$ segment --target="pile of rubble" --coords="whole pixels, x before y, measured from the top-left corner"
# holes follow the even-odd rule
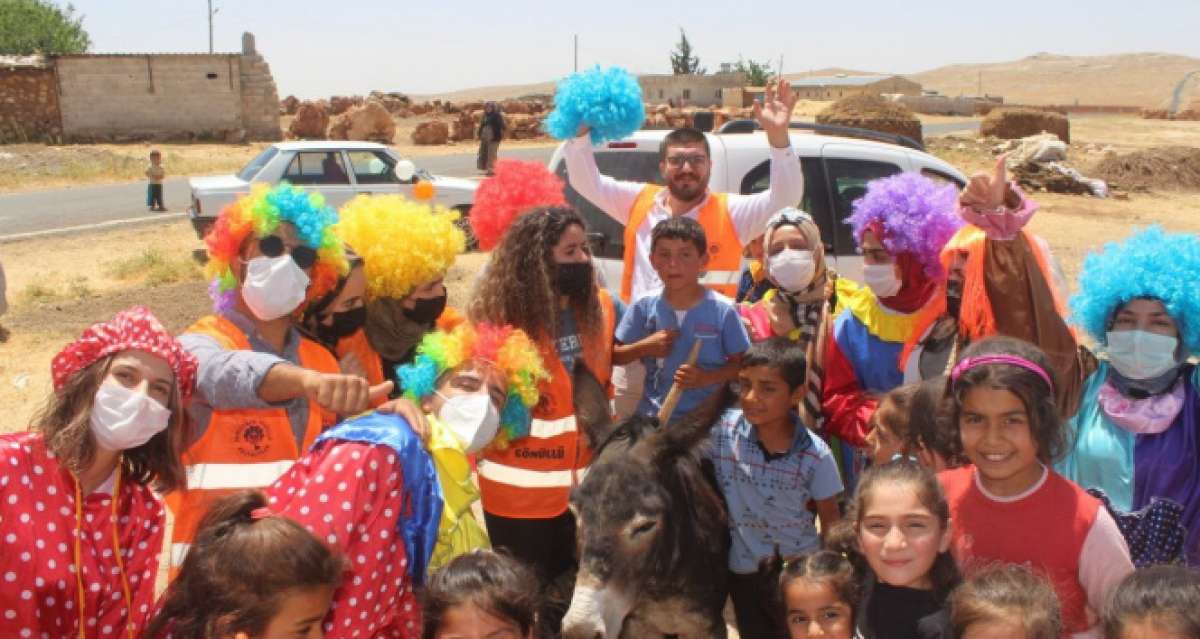
[[[837,101],[819,113],[814,120],[819,124],[836,125],[864,129],[907,137],[919,143],[923,143],[923,134],[921,122],[908,108],[896,102],[889,101],[875,95],[863,95],[847,97]]]
[[[1068,145],[1054,133],[1039,133],[1016,140],[1007,140],[994,147],[993,151],[997,153],[1008,153],[1006,163],[1011,174],[1023,188],[1031,191],[1093,196],[1103,198],[1110,197],[1110,188],[1104,180],[1085,176],[1076,169],[1067,164]]]
[[[998,108],[993,110],[985,117],[980,126],[980,135],[986,137],[994,137],[1007,140],[1018,140],[1045,132],[1052,134],[1065,143],[1070,144],[1069,121],[1065,115],[1050,111],[1019,108]]]

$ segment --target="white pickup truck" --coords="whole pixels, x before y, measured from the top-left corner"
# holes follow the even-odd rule
[[[188,213],[197,235],[202,238],[223,207],[249,192],[252,183],[266,183],[272,185],[285,181],[323,194],[331,207],[338,208],[357,194],[370,193],[412,195],[413,185],[420,179],[434,184],[436,204],[462,212],[464,225],[478,184],[471,180],[435,176],[418,168],[410,161],[402,159],[390,148],[378,143],[347,141],[293,141],[273,144],[267,147],[237,174],[189,179],[191,202]]]
[[[866,182],[905,171],[913,171],[963,187],[967,178],[952,165],[919,149],[919,145],[907,140],[887,143],[809,132],[792,131],[790,138],[802,166],[805,182],[804,198],[795,206],[812,214],[820,229],[831,265],[841,274],[852,279],[861,279],[862,261],[846,221],[853,201],[865,193]],[[712,155],[709,189],[719,192],[748,194],[766,190],[769,182],[768,144],[764,133],[746,125],[737,132],[706,133]],[[622,180],[663,184],[658,168],[659,145],[669,130],[645,130],[595,149],[596,161],[601,173]],[[596,257],[604,281],[613,289],[620,283],[623,266],[623,227],[588,202],[568,186],[567,199],[587,220]],[[561,144],[550,161],[549,168],[566,182],[567,173]]]

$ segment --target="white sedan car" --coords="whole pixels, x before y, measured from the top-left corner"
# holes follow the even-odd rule
[[[197,235],[202,238],[223,207],[249,192],[252,183],[276,184],[285,181],[323,194],[330,206],[337,208],[358,194],[399,194],[411,197],[414,184],[419,180],[429,181],[435,186],[435,202],[441,206],[459,210],[463,215],[464,228],[478,183],[470,180],[435,176],[418,168],[410,161],[402,159],[389,147],[377,143],[349,141],[296,141],[276,143],[267,147],[237,174],[190,178],[191,202],[188,213]]]

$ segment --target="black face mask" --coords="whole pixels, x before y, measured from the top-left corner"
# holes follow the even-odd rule
[[[957,319],[960,314],[963,291],[963,282],[959,281],[947,281],[946,295],[947,313],[949,316]]]
[[[556,263],[555,280],[555,287],[560,294],[571,295],[582,293],[589,289],[594,278],[593,268],[590,262]]]
[[[329,326],[320,322],[315,329],[318,337],[323,343],[334,344],[339,340],[353,334],[365,324],[367,313],[366,307],[362,306],[348,311],[332,313],[332,322]]]
[[[443,295],[435,298],[425,298],[417,299],[413,308],[405,308],[403,312],[406,318],[415,323],[425,325],[431,325],[438,319],[445,309],[447,302],[447,296]]]

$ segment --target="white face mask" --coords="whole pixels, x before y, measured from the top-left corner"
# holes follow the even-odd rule
[[[489,395],[485,393],[474,393],[458,395],[447,398],[439,392],[438,396],[444,400],[437,416],[451,431],[464,448],[464,452],[470,454],[480,451],[494,439],[500,426],[500,415]]]
[[[798,292],[810,285],[815,274],[816,267],[813,252],[808,250],[786,249],[768,258],[768,273],[774,282],[780,286],[785,292]]]
[[[864,283],[873,291],[878,298],[887,298],[895,296],[901,289],[902,283],[895,273],[895,264],[880,264],[878,265],[864,265],[863,270]]]
[[[113,451],[129,450],[142,445],[167,427],[172,412],[154,399],[145,394],[131,390],[117,382],[106,379],[97,390],[90,416],[91,430],[99,447]]]
[[[1107,331],[1107,351],[1111,363],[1122,376],[1132,380],[1146,380],[1159,377],[1177,365],[1176,356],[1179,339],[1140,330]]]
[[[259,319],[265,321],[273,320],[287,315],[296,309],[304,300],[310,279],[287,253],[276,257],[260,256],[247,261],[245,280],[242,285],[242,298],[253,314]]]

